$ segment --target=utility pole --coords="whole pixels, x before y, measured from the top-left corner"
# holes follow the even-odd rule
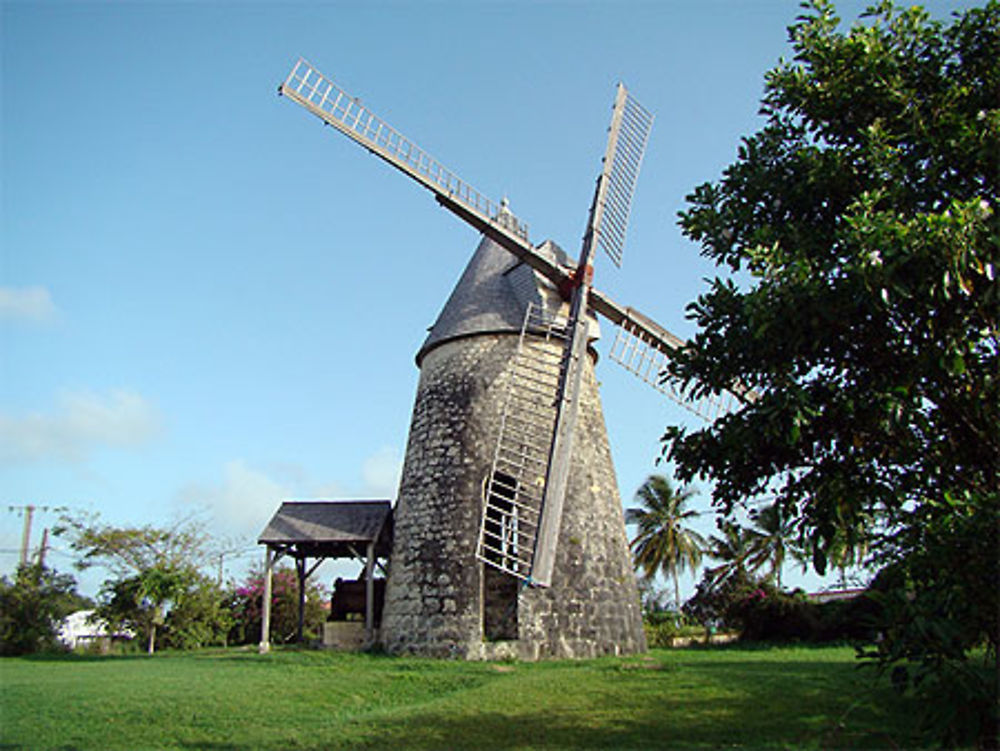
[[[45,528],[43,531],[42,539],[37,556],[39,568],[44,567],[45,559],[48,546],[49,529]]]
[[[232,547],[228,549],[217,552],[218,561],[217,578],[217,583],[220,588],[223,584],[224,566],[224,561],[226,557],[242,554],[254,549],[254,547],[247,548],[246,546],[240,547]],[[232,545],[237,545],[233,541]]]
[[[35,506],[30,504],[23,507],[23,512],[24,520],[20,553],[20,566],[25,566],[28,562],[28,550],[30,542],[30,537],[32,520],[35,509]]]
[[[29,564],[30,552],[29,554],[33,518],[35,511],[47,512],[54,511],[65,511],[65,507],[39,506],[32,504],[24,505],[11,505],[7,507],[10,512],[19,512],[23,517],[23,527],[20,553],[19,566],[25,566]],[[48,547],[48,528],[43,533],[42,543],[38,558],[40,565],[44,562],[45,551]]]

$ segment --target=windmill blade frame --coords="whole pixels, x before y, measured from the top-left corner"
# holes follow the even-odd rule
[[[597,215],[595,221],[597,243],[617,266],[621,267],[627,226],[633,193],[644,156],[654,118],[635,98],[630,95],[624,84],[618,83],[612,123],[610,127],[601,183],[596,204]]]
[[[709,422],[736,411],[758,399],[758,394],[740,383],[735,383],[721,393],[695,398],[677,382],[667,376],[667,366],[672,354],[687,347],[687,342],[673,334],[648,317],[633,308],[620,305],[599,291],[592,289],[591,300],[593,309],[616,325],[616,333],[608,353],[609,358],[694,414]]]
[[[536,251],[529,239],[528,225],[517,218],[503,203],[491,200],[378,116],[304,59],[300,58],[279,88],[279,94],[295,102],[376,156],[382,159],[433,193],[440,204],[486,235],[560,287],[564,287],[571,281],[567,271]]]
[[[477,560],[525,581],[534,581],[534,559],[543,503],[543,494],[556,418],[556,405],[552,398],[557,389],[567,330],[567,320],[534,303],[529,303],[526,310],[511,371],[506,384],[506,392],[492,465],[483,486],[483,508],[476,551]]]

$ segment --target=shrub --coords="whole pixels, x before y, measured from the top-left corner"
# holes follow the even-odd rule
[[[13,583],[0,576],[0,655],[18,655],[62,648],[57,638],[59,627],[63,619],[72,612],[86,606],[90,603],[75,592],[76,583],[73,577],[38,564],[19,566]]]
[[[233,617],[225,602],[225,593],[208,577],[198,574],[192,580],[183,596],[179,598],[165,619],[161,642],[161,647],[180,649],[191,649],[215,645],[225,646],[233,621]]]
[[[801,592],[791,594],[774,589],[760,587],[732,605],[735,617],[742,623],[742,639],[750,641],[816,641],[820,632],[817,606],[809,602]]]
[[[685,614],[705,625],[739,630],[744,641],[793,641],[816,642],[871,640],[876,634],[876,601],[866,593],[852,599],[819,603],[811,602],[801,590],[787,592],[742,571],[736,571],[721,581],[706,573],[695,594],[684,606]]]
[[[674,637],[679,636],[683,622],[683,616],[679,613],[667,610],[657,610],[644,614],[644,629],[648,646],[653,648],[668,647],[672,646]]]
[[[229,634],[229,642],[233,644],[248,644],[258,642],[261,638],[264,579],[262,572],[258,571],[250,574],[246,581],[227,596],[227,606],[232,618],[232,624]],[[271,629],[270,640],[274,643],[291,643],[296,640],[298,623],[298,580],[296,572],[292,568],[284,567],[274,569],[272,578]],[[322,604],[327,595],[320,586],[307,581],[303,638],[307,640],[317,639],[321,634],[325,614]]]

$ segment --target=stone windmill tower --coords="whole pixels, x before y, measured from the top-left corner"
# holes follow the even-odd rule
[[[420,375],[394,522],[395,535],[380,640],[389,651],[475,659],[510,655],[528,659],[634,653],[645,649],[638,597],[594,370],[598,313],[618,327],[609,357],[702,415],[722,413],[754,396],[740,387],[724,396],[694,405],[662,376],[669,354],[685,343],[633,309],[618,305],[591,286],[594,249],[600,245],[620,265],[628,209],[652,118],[619,84],[605,155],[579,260],[575,265],[555,243],[530,244],[526,228],[504,205],[493,204],[301,59],[279,91],[432,191],[439,202],[485,235],[417,356]]]
[[[479,550],[486,562],[476,559],[482,529],[483,501],[516,365],[525,311],[530,302],[555,313],[563,306],[557,290],[492,240],[484,238],[417,356],[420,374],[395,517],[395,538],[381,640],[388,650],[471,657],[502,655],[509,649],[524,660],[545,656],[576,657],[644,651],[645,645],[637,592],[629,554],[617,485],[590,353],[586,358],[568,487],[551,581],[548,587],[526,586],[522,579],[495,566],[505,551],[499,539],[497,553]],[[544,378],[558,379],[562,343],[527,333],[545,353],[532,358]],[[516,558],[519,534],[513,529],[507,536],[506,555]],[[558,261],[563,252],[549,242],[540,249]],[[503,514],[486,525],[498,533],[504,526]],[[539,440],[546,440],[546,430],[531,426]],[[509,498],[506,512],[515,508]]]

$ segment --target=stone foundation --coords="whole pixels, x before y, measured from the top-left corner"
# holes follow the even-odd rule
[[[363,622],[359,621],[328,621],[323,624],[322,646],[326,648],[349,651],[357,651],[363,649],[366,645],[366,634]]]

